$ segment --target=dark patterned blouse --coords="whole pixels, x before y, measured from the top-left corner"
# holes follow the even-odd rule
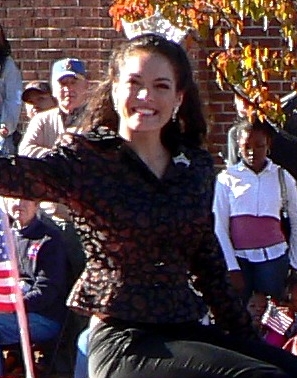
[[[163,178],[158,179],[129,147],[118,137],[95,142],[78,136],[69,148],[62,147],[55,152],[40,160],[21,157],[0,160],[0,194],[63,202],[73,210],[74,218],[83,243],[87,257],[86,268],[72,290],[68,303],[72,307],[89,314],[98,312],[126,320],[151,323],[173,323],[190,321],[198,319],[201,304],[194,289],[202,292],[206,303],[210,305],[218,323],[228,330],[249,329],[248,320],[238,301],[231,296],[230,289],[225,279],[226,269],[223,256],[213,233],[211,215],[214,175],[212,160],[209,153],[201,149],[191,149],[182,147],[172,160]]]

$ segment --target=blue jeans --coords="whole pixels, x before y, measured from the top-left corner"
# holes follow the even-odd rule
[[[88,378],[88,361],[87,357],[88,351],[88,341],[90,330],[90,328],[86,328],[83,332],[80,333],[77,343],[77,350],[75,366],[74,373],[74,378]]]
[[[241,258],[237,258],[245,281],[245,289],[244,298],[247,302],[253,291],[263,293],[272,296],[273,299],[279,300],[283,299],[289,267],[289,258],[287,253],[276,259],[260,262],[251,262],[246,259]]]
[[[61,324],[57,322],[47,318],[35,313],[28,313],[27,315],[29,332],[30,336],[30,341],[34,343],[37,342],[47,341],[56,337],[61,329]],[[3,345],[20,343],[20,331],[17,316],[15,313],[0,313],[0,345]],[[3,361],[0,357],[0,376],[4,375],[3,374]]]

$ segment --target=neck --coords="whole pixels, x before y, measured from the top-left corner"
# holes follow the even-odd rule
[[[170,152],[165,148],[161,142],[159,133],[133,133],[133,137],[129,140],[125,139],[127,140],[127,144],[139,157],[158,178],[161,178],[164,174],[167,167],[170,161]]]
[[[243,161],[244,165],[246,165],[246,166],[257,174],[263,171],[267,165],[268,163],[268,162],[266,159],[263,163],[263,164],[255,166],[251,165],[249,165],[244,159]]]

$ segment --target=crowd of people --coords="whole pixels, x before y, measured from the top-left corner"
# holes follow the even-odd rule
[[[78,342],[74,378],[176,378],[184,377],[297,378],[297,367],[295,329],[294,284],[288,285],[288,277],[297,267],[297,196],[294,169],[274,159],[271,153],[279,136],[293,145],[288,132],[278,134],[267,122],[249,122],[244,111],[244,100],[238,107],[238,118],[228,137],[229,157],[227,167],[216,175],[211,155],[205,146],[207,126],[197,84],[194,80],[189,58],[181,45],[156,34],[144,34],[123,42],[112,50],[108,67],[95,92],[90,94],[86,66],[81,60],[71,57],[54,61],[49,82],[34,81],[27,84],[24,91],[13,89],[15,105],[24,104],[29,123],[14,151],[3,150],[0,159],[0,194],[3,200],[2,211],[8,214],[14,238],[21,278],[20,282],[28,316],[31,342],[55,338],[60,332],[69,311],[74,314],[71,343]],[[272,300],[278,305],[287,306],[294,314],[283,345],[274,345],[269,339],[261,321]],[[0,314],[0,346],[20,342],[16,319],[13,314]],[[284,201],[279,171],[284,177],[286,201],[291,230],[287,240],[282,228],[281,212]],[[7,131],[3,139],[8,139],[14,130],[5,118],[4,101],[5,95],[2,91],[1,121]]]

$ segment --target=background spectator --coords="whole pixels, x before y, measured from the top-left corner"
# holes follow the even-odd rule
[[[238,131],[238,143],[241,160],[238,164],[234,165],[219,173],[216,183],[213,209],[215,216],[215,230],[223,250],[231,279],[234,285],[242,295],[246,302],[254,290],[271,296],[276,300],[283,300],[289,267],[289,261],[293,268],[297,269],[297,194],[295,181],[289,173],[284,171],[287,191],[288,209],[291,227],[290,247],[288,253],[288,246],[281,228],[280,211],[282,204],[281,188],[279,178],[279,167],[266,157],[270,146],[272,129],[268,124],[257,121],[252,124],[247,121],[243,121]]]
[[[13,135],[17,128],[22,104],[21,100],[22,88],[22,79],[20,71],[16,65],[11,55],[11,47],[0,24],[0,154],[4,155],[13,154],[16,152],[16,147],[14,141]]]
[[[30,81],[26,86],[24,91],[22,95],[22,99],[25,104],[26,114],[30,121],[33,117],[33,116],[43,111],[48,110],[52,108],[57,107],[57,100],[53,97],[49,83],[40,81]]]
[[[18,263],[18,267],[20,278],[19,284],[22,290],[28,321],[30,339],[33,343],[51,340],[58,336],[64,322],[66,313],[66,309],[65,300],[68,293],[67,288],[67,259],[60,233],[54,229],[40,221],[37,217],[38,202],[14,198],[5,198],[3,208],[7,210],[8,214],[12,221],[12,229]],[[0,313],[0,345],[4,346],[8,344],[20,343],[20,334],[18,320],[15,313]]]

